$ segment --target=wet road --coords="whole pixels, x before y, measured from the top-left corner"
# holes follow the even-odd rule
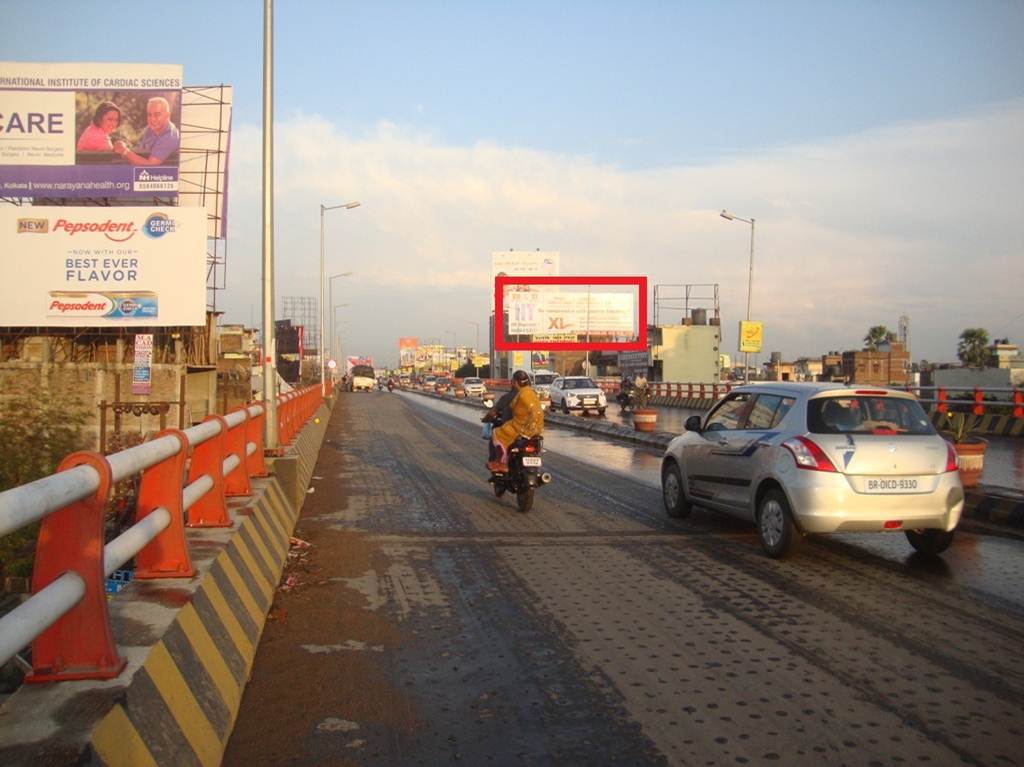
[[[962,534],[940,563],[912,554],[902,536],[847,537],[812,543],[795,559],[777,563],[761,556],[751,527],[699,509],[685,522],[665,519],[657,486],[658,455],[551,429],[544,459],[556,482],[538,491],[535,511],[521,515],[510,498],[495,499],[486,484],[477,413],[461,406],[409,395],[343,395],[332,418],[297,533],[313,544],[298,587],[277,596],[224,764],[824,764],[1015,764],[1024,734],[1024,542]]]

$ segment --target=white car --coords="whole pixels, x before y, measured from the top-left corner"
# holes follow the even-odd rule
[[[539,395],[548,393],[552,384],[557,378],[557,374],[548,371],[538,370],[531,374],[531,382],[532,387]]]
[[[482,396],[486,391],[486,387],[482,379],[478,377],[468,377],[463,380],[462,387],[464,392],[467,397],[472,396]]]
[[[575,410],[581,411],[582,413],[593,412],[603,415],[607,407],[606,395],[591,378],[584,376],[567,376],[557,378],[551,383],[549,391],[552,411],[559,410],[567,414]]]
[[[954,448],[938,434],[914,396],[895,390],[828,383],[766,383],[739,387],[722,399],[705,417],[691,416],[686,422],[686,431],[669,444],[662,461],[663,502],[670,517],[686,517],[694,504],[722,511],[756,523],[764,552],[775,559],[789,554],[805,534],[902,531],[916,550],[935,555],[949,547],[962,512],[964,497]]]

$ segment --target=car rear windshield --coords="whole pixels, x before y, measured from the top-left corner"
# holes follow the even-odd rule
[[[464,384],[470,385],[481,384],[482,380],[479,378],[473,377],[469,377],[464,379]]]
[[[373,368],[368,366],[363,366],[357,365],[352,368],[351,373],[351,377],[358,377],[375,378],[375,374]]]
[[[589,389],[598,388],[593,380],[588,378],[579,378],[575,379],[566,379],[565,388],[568,389]]]
[[[550,385],[556,377],[554,374],[535,374],[534,379],[534,383],[538,385]]]
[[[924,411],[916,400],[879,395],[860,394],[847,396],[814,398],[808,401],[808,425],[810,432],[821,434],[853,433],[857,434],[916,435],[934,434],[935,430]]]

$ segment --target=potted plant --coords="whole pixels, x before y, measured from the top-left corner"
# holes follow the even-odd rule
[[[957,463],[962,483],[965,488],[972,488],[977,486],[983,470],[984,456],[988,441],[975,433],[980,419],[972,414],[961,412],[951,412],[946,414],[946,422],[941,434],[952,443],[957,455]]]

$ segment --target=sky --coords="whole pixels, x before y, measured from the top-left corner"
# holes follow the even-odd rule
[[[908,315],[913,359],[954,360],[959,332],[973,326],[1024,345],[1024,2],[636,2],[392,2],[364,3],[279,1],[274,5],[275,283],[279,316],[283,296],[319,296],[320,206],[361,201],[357,209],[329,211],[325,219],[326,274],[353,273],[332,283],[343,354],[373,355],[379,363],[396,365],[400,335],[467,344],[486,346],[493,250],[558,250],[563,275],[647,275],[650,284],[718,283],[725,352],[736,355],[736,324],[746,313],[751,226],[719,217],[722,208],[755,221],[750,316],[765,323],[765,352],[780,351],[786,359],[857,347],[873,324],[896,329],[900,315]],[[259,326],[262,313],[261,197],[263,14],[260,2],[178,2],[146,21],[146,9],[134,6],[122,25],[83,2],[1,0],[0,58],[14,61],[181,63],[187,85],[231,84],[234,92],[226,287],[216,299],[225,321]]]

